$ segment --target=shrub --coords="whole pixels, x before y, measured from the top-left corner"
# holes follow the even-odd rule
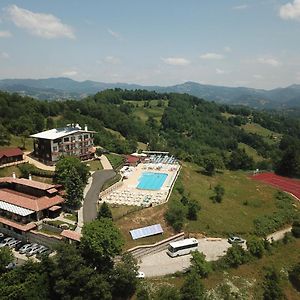
[[[185,217],[185,213],[184,206],[179,202],[173,202],[169,207],[165,215],[165,217],[168,223],[172,226],[174,230],[178,232],[182,229]]]
[[[225,261],[228,266],[231,267],[237,268],[238,266],[243,264],[247,262],[249,259],[249,258],[246,251],[239,245],[234,244],[231,248],[228,249],[225,257]]]
[[[255,257],[260,258],[263,256],[264,252],[264,244],[263,240],[262,240],[258,238],[253,236],[248,239],[247,240],[247,248],[250,254]]]
[[[298,221],[294,221],[292,227],[292,233],[294,237],[299,238],[300,238],[300,221],[296,220]]]

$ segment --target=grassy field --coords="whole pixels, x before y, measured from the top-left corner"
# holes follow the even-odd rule
[[[115,169],[122,165],[122,164],[124,160],[124,158],[120,155],[111,153],[109,154],[105,154],[106,158],[107,157],[111,164],[114,169]]]
[[[277,133],[267,129],[256,123],[248,123],[246,124],[241,126],[245,131],[251,133],[255,133],[264,137],[266,142],[271,143],[275,143],[279,142],[282,136],[281,134]]]
[[[97,160],[94,160],[90,161],[84,163],[87,165],[89,165],[90,170],[93,171],[102,170],[103,168],[102,164],[101,164],[100,160],[96,159]]]
[[[119,132],[112,129],[108,128],[105,127],[105,130],[109,132],[113,135],[122,140],[125,140],[125,137]]]
[[[12,166],[10,167],[1,168],[0,171],[0,177],[12,177],[13,172],[15,172],[16,176],[19,177],[21,173],[20,172],[19,168],[16,166]]]
[[[185,227],[185,231],[194,232],[203,232],[209,235],[217,235],[226,236],[231,233],[235,233],[244,235],[253,231],[253,220],[259,216],[267,214],[271,214],[277,210],[275,203],[274,197],[276,189],[261,183],[253,181],[245,172],[237,171],[238,172],[225,171],[212,177],[202,175],[198,167],[195,165],[184,163],[180,177],[185,189],[188,197],[199,202],[202,208],[198,215],[198,220],[188,222]],[[221,184],[225,189],[225,194],[222,203],[215,203],[209,198],[214,194],[213,189],[217,184]],[[181,197],[176,190],[172,195],[170,200]],[[296,204],[300,207],[299,203]]]
[[[122,206],[118,211],[116,208],[112,208],[113,216],[124,214],[126,215],[115,221],[117,226],[120,230],[125,241],[125,249],[128,249],[138,245],[153,244],[174,234],[172,228],[167,225],[164,219],[164,214],[167,208],[167,204],[164,205],[147,208],[137,211],[131,213],[127,211],[127,215]],[[145,238],[134,241],[131,237],[129,230],[135,229],[146,226],[157,224],[157,222],[161,224],[164,231],[163,235],[159,235]]]
[[[0,146],[0,148],[17,147],[22,148],[23,146],[23,141],[22,137],[11,135],[11,138],[10,145],[6,146]],[[33,140],[30,138],[26,138],[25,141],[25,147],[24,151],[32,151],[33,149]]]
[[[264,158],[258,154],[256,150],[250,146],[246,144],[242,143],[239,143],[238,146],[239,149],[244,149],[248,156],[252,157],[255,162],[258,162],[264,160]]]
[[[154,118],[158,123],[160,123],[165,108],[168,104],[166,100],[163,101],[164,105],[164,106],[161,107],[157,106],[159,100],[151,100],[150,102],[150,106],[148,107],[144,107],[144,102],[146,101],[126,101],[134,104],[139,107],[134,108],[134,115],[138,117],[144,122],[148,120],[150,116]]]

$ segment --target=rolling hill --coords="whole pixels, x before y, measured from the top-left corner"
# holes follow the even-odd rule
[[[89,80],[80,82],[67,78],[62,77],[60,78],[36,79],[8,79],[0,80],[0,89],[5,91],[17,93],[34,97],[40,99],[47,99],[51,100],[58,99],[81,99],[85,97],[107,89],[119,88],[132,90],[137,89],[154,90],[161,93],[167,93],[172,92],[181,93],[185,93],[219,103],[223,103],[249,106],[255,108],[264,109],[300,108],[300,85],[295,84],[284,88],[278,88],[270,90],[257,89],[242,87],[228,87],[222,86],[206,85],[194,82],[187,82],[180,84],[166,87],[158,86],[144,86],[136,84],[118,83],[108,83],[92,81]]]

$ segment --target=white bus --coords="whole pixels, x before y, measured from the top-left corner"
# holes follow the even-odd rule
[[[184,255],[188,254],[193,251],[197,251],[198,247],[198,241],[194,238],[188,238],[190,239],[186,239],[170,243],[167,250],[167,254],[172,257],[181,256],[179,255]]]

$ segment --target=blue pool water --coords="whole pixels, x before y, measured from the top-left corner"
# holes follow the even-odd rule
[[[161,188],[169,174],[161,173],[143,172],[142,175],[139,180],[139,184],[137,186],[138,189],[149,190],[158,190]]]

